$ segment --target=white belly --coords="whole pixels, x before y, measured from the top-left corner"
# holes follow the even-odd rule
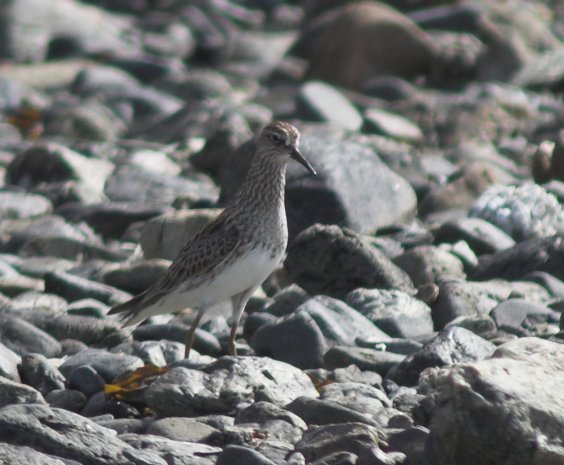
[[[280,262],[282,256],[272,257],[271,253],[263,250],[256,250],[240,257],[212,279],[207,280],[197,287],[189,289],[181,285],[176,289],[153,305],[142,311],[144,318],[159,314],[179,311],[190,308],[208,307],[223,302],[248,289],[257,288],[269,275]]]

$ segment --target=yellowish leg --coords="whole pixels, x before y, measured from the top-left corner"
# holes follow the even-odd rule
[[[185,345],[185,358],[188,360],[190,353],[194,340],[195,333],[201,319],[206,309],[199,309],[197,314],[187,334]]]
[[[251,288],[237,295],[232,297],[232,315],[230,324],[231,328],[230,335],[228,341],[228,354],[232,356],[236,356],[237,355],[235,342],[236,338],[237,327],[242,313],[250,297],[256,288]]]

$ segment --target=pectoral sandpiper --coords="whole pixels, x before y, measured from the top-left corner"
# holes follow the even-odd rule
[[[231,355],[236,355],[235,339],[238,322],[250,297],[280,262],[285,252],[288,236],[284,197],[286,165],[290,158],[299,161],[312,175],[317,173],[299,151],[299,131],[287,122],[272,122],[263,128],[257,140],[256,152],[244,183],[232,201],[217,218],[188,241],[162,278],[145,291],[127,302],[112,308],[110,314],[123,313],[125,326],[136,324],[153,315],[180,311],[190,307],[197,312],[186,338],[185,358],[189,357],[196,329],[206,309],[215,304],[231,299],[233,305],[227,351]]]

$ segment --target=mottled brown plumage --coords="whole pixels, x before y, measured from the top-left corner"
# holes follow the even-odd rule
[[[186,340],[186,357],[188,357],[196,328],[207,307],[228,299],[232,299],[233,311],[228,349],[230,354],[235,355],[235,333],[240,316],[250,296],[283,258],[288,236],[284,203],[285,172],[288,160],[293,157],[315,175],[314,170],[299,152],[299,131],[286,122],[273,122],[262,129],[257,141],[257,150],[244,183],[234,199],[214,221],[205,227],[189,240],[164,275],[146,291],[127,302],[113,308],[109,314],[123,313],[126,325],[138,323],[152,315],[179,311],[190,306],[198,311]]]

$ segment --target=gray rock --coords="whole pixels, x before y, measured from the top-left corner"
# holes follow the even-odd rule
[[[119,434],[135,433],[138,434],[144,433],[146,429],[146,421],[141,419],[118,418],[120,419],[103,420],[99,420],[93,419],[97,424],[106,428],[112,429]]]
[[[433,322],[431,316],[431,309],[423,302],[402,291],[394,290],[359,288],[348,294],[346,302],[358,311],[389,336],[401,338],[412,338],[433,333]]]
[[[52,113],[44,126],[45,136],[65,138],[72,140],[81,140],[102,143],[107,142],[111,143],[124,133],[125,128],[122,120],[106,105],[100,102],[94,101],[84,101],[86,102],[74,103],[70,105],[62,103],[52,108]]]
[[[529,273],[523,277],[528,281],[532,281],[537,283],[544,287],[553,297],[560,299],[564,299],[564,282],[548,273],[543,272],[539,271]]]
[[[486,221],[479,218],[461,218],[448,221],[442,224],[435,234],[435,238],[437,242],[443,242],[454,243],[461,240],[467,242],[471,249],[478,255],[494,253],[506,249],[515,245],[515,240],[494,225]]]
[[[91,365],[84,364],[77,367],[68,373],[67,377],[69,386],[70,387],[83,393],[88,398],[92,397],[95,394],[103,390],[105,383],[104,378],[101,377]]]
[[[84,465],[166,465],[167,461],[148,451],[137,450],[127,444],[116,437],[114,432],[95,423],[81,416],[64,410],[41,405],[11,405],[0,410],[0,440],[7,443],[17,445],[33,444],[36,449],[42,452],[75,460]]]
[[[21,359],[17,354],[0,342],[0,376],[9,379],[13,381],[20,381],[20,377],[18,371],[18,365]]]
[[[111,286],[93,281],[62,271],[56,271],[45,274],[45,283],[46,291],[60,295],[70,302],[87,298],[92,298],[109,305],[113,305],[127,301],[131,298],[131,294],[119,290]]]
[[[135,418],[139,416],[139,411],[133,406],[127,403],[111,398],[107,398],[104,392],[98,392],[89,398],[80,413],[82,416],[97,419],[128,418]]]
[[[417,287],[431,283],[435,283],[445,276],[450,277],[461,278],[465,277],[462,261],[448,251],[432,246],[419,246],[408,250],[399,256],[395,257],[393,262],[407,273],[413,282]]]
[[[120,238],[125,232],[130,225],[136,222],[146,221],[153,217],[157,216],[165,212],[163,207],[153,207],[149,205],[130,202],[107,202],[89,205],[85,205],[81,202],[67,202],[57,209],[57,213],[73,223],[85,222],[91,226],[93,230],[100,234],[105,238]]]
[[[133,335],[136,340],[141,341],[158,341],[162,340],[173,341],[184,344],[186,340],[186,336],[190,326],[181,323],[178,321],[174,320],[165,324],[147,324],[139,326],[133,330]],[[213,356],[219,355],[221,351],[221,345],[217,337],[205,330],[198,328],[195,333],[193,347],[197,352]]]
[[[378,108],[369,108],[364,114],[365,127],[371,132],[402,141],[413,143],[419,143],[423,141],[423,134],[420,128],[413,122],[402,116],[382,110]]]
[[[76,265],[74,261],[68,260],[61,258],[49,256],[37,256],[33,257],[25,257],[20,262],[15,265],[16,269],[21,273],[28,276],[42,279],[46,273],[56,271],[68,271]]]
[[[379,330],[364,317],[341,301],[328,297],[319,296],[305,302],[292,314],[277,321],[264,324],[252,336],[251,345],[258,355],[266,355],[302,368],[314,368],[321,367],[324,354],[329,346],[334,344],[355,345],[357,339],[375,339],[382,342],[390,338]]]
[[[45,292],[27,292],[12,299],[14,306],[19,309],[27,309],[42,310],[46,312],[57,314],[64,314],[68,306],[67,301],[61,297],[54,294],[50,294]]]
[[[298,41],[297,48],[307,60],[309,65],[307,76],[354,89],[359,90],[368,79],[383,76],[398,76],[407,78],[429,72],[436,51],[432,40],[408,18],[387,5],[376,3],[348,3],[348,2],[326,12],[315,21],[307,23]],[[401,55],[397,53],[397,47],[402,49]],[[388,47],[393,43],[396,47]]]
[[[405,272],[395,265],[381,252],[372,246],[358,234],[346,229],[342,229],[337,226],[326,226],[317,224],[300,233],[288,248],[288,253],[284,266],[291,279],[312,295],[323,294],[339,298],[343,298],[351,291],[359,287],[393,289],[397,289],[412,293],[414,292],[413,284]]]
[[[24,446],[16,446],[8,444],[0,444],[0,463],[7,465],[25,464],[34,465],[71,465],[65,460],[39,452],[30,447]],[[73,463],[75,464],[79,465],[77,461]]]
[[[280,360],[302,369],[321,367],[323,363],[323,356],[328,347],[325,337],[319,326],[308,312],[300,311],[276,321],[266,322],[255,331],[249,342],[256,355],[270,357]]]
[[[42,196],[32,194],[13,192],[0,192],[0,219],[25,219],[38,217],[52,212],[53,206],[49,200]]]
[[[216,218],[221,210],[217,209],[202,209],[200,210],[190,210],[173,212],[164,214],[148,221],[144,224],[140,242],[145,257],[149,259],[157,257],[171,260],[175,259],[181,249],[191,237],[192,237],[201,229]]]
[[[49,392],[45,398],[49,405],[54,408],[59,408],[77,413],[83,409],[87,402],[87,398],[82,392],[70,389],[57,389]]]
[[[64,389],[65,385],[65,378],[57,368],[51,364],[45,356],[38,354],[30,354],[22,356],[20,371],[22,382],[31,386],[39,391],[44,396],[53,390],[58,389]]]
[[[218,457],[216,465],[274,465],[276,464],[255,450],[236,445],[230,445],[224,449],[222,453]]]
[[[264,311],[276,316],[283,316],[292,314],[299,306],[307,301],[310,297],[305,291],[295,284],[290,284],[275,294],[272,298],[273,300],[265,306]]]
[[[307,120],[317,121],[331,123],[351,131],[359,131],[362,125],[362,117],[359,112],[347,98],[347,97],[335,88],[328,84],[320,81],[311,81],[305,83],[299,90],[296,96],[296,111],[299,116]]]
[[[355,465],[357,462],[358,456],[352,453],[344,451],[340,451],[328,455],[315,461],[311,462],[312,465]]]
[[[157,420],[150,424],[146,431],[147,434],[151,434],[167,438],[175,441],[198,442],[206,442],[209,436],[218,431],[218,430],[204,423],[199,422],[197,419],[181,417],[170,417]]]
[[[361,423],[373,426],[377,424],[366,414],[329,400],[321,399],[315,399],[307,397],[299,397],[286,406],[286,409],[302,418],[307,425],[326,425],[340,423]]]
[[[374,233],[377,229],[392,224],[409,221],[413,218],[416,206],[416,199],[413,189],[404,179],[393,172],[380,160],[378,151],[363,136],[347,135],[332,126],[314,126],[300,125],[301,137],[300,150],[319,173],[316,177],[306,173],[301,165],[291,162],[288,167],[285,201],[290,239],[294,238],[298,233],[316,223],[333,224],[349,228],[364,234]],[[220,179],[221,187],[221,199],[224,203],[233,197],[242,183],[254,154],[254,141],[249,141],[224,163]]]
[[[59,368],[64,375],[68,376],[77,368],[83,365],[90,365],[101,376],[108,382],[114,381],[117,377],[125,372],[134,370],[144,365],[140,358],[131,355],[117,354],[110,353],[103,350],[95,349],[88,349],[80,352],[67,358]]]
[[[431,465],[433,462],[429,460],[428,454],[426,450],[426,445],[429,438],[429,431],[427,428],[420,426],[414,426],[398,432],[394,432],[388,436],[388,444],[391,450],[400,452],[404,454],[409,462],[407,463],[415,463],[423,465]]]
[[[136,264],[129,264],[110,270],[103,274],[102,279],[108,285],[121,289],[134,295],[136,295],[144,291],[158,280],[165,272],[168,268],[170,264],[167,260],[153,259],[140,262]]]
[[[548,50],[524,65],[513,78],[513,82],[520,87],[527,87],[533,89],[548,89],[557,90],[562,87],[562,81],[564,78],[564,69],[562,65],[564,53],[560,47],[553,50]]]
[[[236,424],[247,423],[256,423],[263,424],[275,420],[283,421],[303,431],[307,429],[306,423],[297,415],[286,409],[284,409],[269,402],[263,402],[259,401],[238,412],[235,421]]]
[[[396,367],[388,373],[388,378],[401,385],[416,385],[422,372],[426,369],[432,367],[439,367],[483,359],[490,356],[496,350],[494,345],[464,328],[452,327],[442,331],[430,342],[426,344],[417,352],[407,357]]]
[[[530,302],[542,304],[550,301],[550,295],[543,287],[533,282],[519,281],[510,282],[499,279],[495,279],[490,281],[478,282],[455,280],[448,280],[440,283],[438,299],[432,304],[432,315],[436,328],[442,328],[450,322],[460,317],[476,317],[481,318],[488,317],[491,310],[501,302],[507,300],[510,296],[523,298]]]
[[[366,348],[339,346],[335,346],[328,350],[324,357],[324,367],[330,370],[347,367],[352,364],[363,370],[373,371],[385,377],[389,370],[405,359],[405,355],[385,351]]]
[[[218,196],[218,190],[214,183],[205,175],[192,173],[191,175],[172,177],[168,175],[156,172],[150,172],[135,166],[123,165],[114,171],[107,181],[105,188],[105,193],[110,200],[117,202],[133,202],[144,203],[159,207],[169,207],[177,197],[185,198],[192,201],[201,200],[215,203]]]
[[[228,412],[256,401],[269,401],[277,405],[284,405],[301,395],[316,397],[317,393],[310,379],[301,371],[287,364],[273,360],[251,357],[236,358],[232,357],[223,357],[215,362],[204,367],[203,371],[179,367],[174,368],[151,384],[144,394],[146,403],[161,416],[192,416],[196,413],[219,413]]]
[[[140,358],[144,363],[161,367],[165,366],[167,363],[164,356],[160,341],[127,341],[112,348],[111,351],[117,354],[126,354],[135,356]]]
[[[76,300],[67,306],[67,313],[70,315],[74,315],[90,317],[102,319],[106,316],[111,307],[97,300],[89,298],[84,299]]]
[[[319,296],[307,301],[298,308],[298,312],[303,311],[312,317],[315,321],[328,341],[332,344],[347,345],[355,345],[358,339],[385,341],[389,339],[389,336],[377,328],[364,316],[340,300],[324,296]]]
[[[370,385],[357,382],[338,382],[325,385],[320,390],[320,399],[324,400],[328,400],[356,411],[372,417],[373,419],[377,418],[383,409],[392,405],[391,401],[383,390]]]
[[[539,185],[530,183],[517,186],[492,186],[477,200],[470,213],[471,216],[484,219],[494,224],[515,239],[521,241],[525,239],[544,237],[548,237],[558,233],[564,233],[564,210],[555,196],[549,193]]]
[[[29,188],[43,182],[50,182],[66,180],[77,180],[89,191],[94,195],[98,196],[99,200],[103,200],[103,188],[107,178],[113,169],[113,165],[105,160],[88,158],[63,146],[52,143],[34,146],[18,155],[8,167],[6,175],[8,182],[25,188]],[[45,169],[46,164],[49,164],[50,169]]]
[[[395,465],[399,463],[404,463],[405,459],[405,455],[401,453],[397,452],[393,452],[387,453],[376,447],[370,449],[365,451],[359,455],[357,460],[356,465]]]
[[[308,462],[325,457],[333,453],[341,451],[347,451],[358,455],[369,449],[378,445],[379,437],[377,429],[369,425],[362,423],[343,423],[341,424],[331,424],[320,426],[311,426],[304,434],[302,438],[295,446],[296,450],[302,453]]]
[[[430,456],[430,462],[438,465],[455,463],[468,464],[498,463],[506,460],[515,464],[545,463],[556,464],[564,461],[564,449],[560,432],[564,425],[564,399],[558,393],[563,382],[564,349],[562,345],[534,338],[523,338],[500,346],[492,359],[425,371],[418,390],[427,397],[422,404],[429,415],[431,432],[427,445]]]
[[[423,198],[419,204],[418,209],[420,214],[425,217],[433,213],[445,211],[451,209],[467,210],[471,208],[479,197],[494,183],[498,183],[509,182],[510,177],[491,162],[481,161],[477,161],[463,166],[455,173],[451,177],[449,182],[440,185],[428,192]]]
[[[494,278],[502,278],[513,280],[522,278],[530,272],[541,271],[551,274],[559,279],[564,281],[564,235],[560,234],[548,237],[528,240],[520,242],[513,247],[490,255],[481,257],[477,266],[468,277],[474,280],[484,280]]]
[[[46,59],[53,41],[64,36],[67,47],[77,48],[83,53],[102,53],[112,50],[120,49],[125,53],[140,52],[139,42],[129,21],[98,8],[73,1],[56,0],[47,4],[36,0],[11,1],[4,6],[2,26],[7,36],[0,49],[0,56],[19,62],[40,62]]]
[[[3,377],[0,377],[0,407],[2,407],[14,404],[45,404],[45,401],[40,392],[30,386],[13,381]],[[0,440],[2,440],[1,435],[0,431]]]
[[[40,280],[18,275],[7,275],[0,277],[0,292],[6,296],[13,297],[23,293],[36,291],[40,292],[44,290],[44,283]]]
[[[69,339],[76,339],[87,344],[91,344],[99,341],[111,335],[118,337],[123,336],[118,323],[111,321],[75,315],[59,315],[41,310],[30,310],[22,310],[14,311],[9,314],[13,315],[17,314],[21,318],[25,320],[49,334],[58,340]],[[0,308],[0,314],[5,313]]]
[[[38,328],[32,324],[22,319],[10,315],[0,314],[0,340],[10,349],[19,355],[34,353],[45,355],[47,357],[57,357],[61,352],[61,346],[59,342],[46,332]]]
[[[508,327],[521,329],[525,320],[529,317],[534,320],[542,320],[545,322],[549,321],[555,323],[559,321],[560,317],[560,313],[553,310],[546,306],[532,303],[523,299],[511,298],[496,306],[490,313],[491,316],[498,328]]]
[[[143,451],[147,451],[152,454],[156,454],[162,458],[166,464],[172,463],[175,465],[214,465],[216,456],[221,452],[220,448],[210,446],[202,444],[192,443],[184,441],[176,441],[156,436],[146,435],[139,435],[130,433],[121,435],[120,439],[127,443],[139,452]]]

